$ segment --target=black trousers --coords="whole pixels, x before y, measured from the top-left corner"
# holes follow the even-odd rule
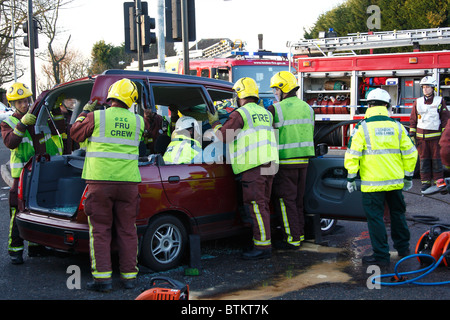
[[[394,248],[399,252],[402,253],[409,249],[410,234],[408,226],[405,218],[406,206],[402,192],[402,190],[391,190],[393,191],[375,192],[362,192],[362,200],[363,206],[367,219],[370,238],[375,258],[379,260],[390,261],[389,247],[386,228],[383,220],[384,210],[384,203],[386,202],[390,210],[391,228],[391,236]]]

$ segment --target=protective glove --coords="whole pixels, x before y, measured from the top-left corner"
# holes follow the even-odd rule
[[[412,135],[410,135],[411,140],[414,145],[416,145],[416,135],[414,134]]]
[[[93,101],[95,102],[89,103],[89,102],[83,107],[83,111],[85,111],[89,112],[94,111],[95,108],[97,104],[97,100]]]
[[[36,122],[36,116],[30,113],[27,113],[22,117],[21,122],[25,125],[34,125]]]
[[[413,181],[411,180],[404,179],[404,184],[403,191],[407,191],[411,189],[413,185]]]
[[[219,121],[219,116],[217,111],[216,109],[213,115],[209,110],[208,108],[207,111],[208,120],[211,126],[212,126],[214,122]]]
[[[356,183],[355,181],[351,182],[348,181],[347,184],[347,188],[349,192],[350,193],[351,193],[357,190]]]

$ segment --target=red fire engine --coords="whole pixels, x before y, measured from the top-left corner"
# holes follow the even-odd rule
[[[363,119],[366,108],[366,97],[368,92],[375,88],[382,88],[388,91],[391,97],[392,105],[392,118],[398,118],[404,125],[409,126],[409,117],[414,100],[422,95],[419,83],[424,76],[433,76],[438,83],[437,92],[445,98],[449,100],[450,92],[450,51],[420,52],[416,49],[412,53],[374,54],[357,55],[354,50],[402,46],[412,46],[416,48],[420,45],[450,43],[450,28],[410,30],[356,34],[345,37],[303,40],[289,44],[293,65],[298,72],[298,79],[300,86],[299,97],[307,102],[314,108],[316,115],[316,130],[322,130],[339,121]],[[347,146],[351,125],[330,136],[330,141],[327,141],[331,148],[343,149]],[[338,51],[351,51],[343,55],[337,55]],[[312,51],[321,54],[321,56],[311,56]]]

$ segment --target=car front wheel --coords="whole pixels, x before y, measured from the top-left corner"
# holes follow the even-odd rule
[[[171,215],[162,215],[151,221],[143,238],[141,247],[140,258],[142,264],[155,271],[163,271],[171,269],[179,265],[180,264],[187,246],[187,232],[185,227],[181,221],[176,217]]]

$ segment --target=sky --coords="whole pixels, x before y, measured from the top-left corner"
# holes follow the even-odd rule
[[[308,28],[312,26],[321,13],[331,10],[345,0],[317,0],[311,1],[301,0],[195,0],[196,14],[196,32],[197,40],[208,38],[228,38],[232,40],[239,39],[247,43],[247,50],[258,50],[258,34],[263,34],[263,42],[266,50],[287,52],[286,42],[299,40],[303,35],[303,28]],[[92,46],[95,42],[102,40],[109,44],[118,45],[124,42],[123,0],[76,0],[60,13],[59,25],[62,31],[58,39],[62,44],[71,35],[70,45],[76,48],[85,55],[89,57]],[[149,16],[156,17],[158,0],[147,0],[149,8]]]
[[[195,0],[196,16],[196,41],[209,38],[227,38],[233,41],[238,39],[246,43],[246,50],[251,51],[257,51],[259,46],[258,34],[263,34],[263,49],[275,52],[288,52],[289,48],[285,45],[289,41],[296,41],[302,38],[304,28],[310,29],[320,15],[334,8],[346,0]],[[124,21],[123,2],[133,2],[133,0],[76,0],[61,9],[57,25],[59,33],[54,43],[54,48],[63,48],[70,34],[69,48],[75,49],[87,59],[89,59],[93,44],[101,40],[113,45],[118,46],[124,42]],[[159,0],[147,0],[150,17],[156,17]],[[45,53],[47,46],[45,36],[39,35],[39,47],[35,53]],[[17,80],[27,83],[31,82],[30,72],[28,68],[23,77]],[[43,61],[35,58],[35,71],[39,75]],[[23,58],[20,63],[23,67],[29,68],[29,62],[29,58]],[[175,47],[180,49],[181,54],[182,43],[178,43]],[[196,42],[190,42],[191,47]],[[5,84],[6,88],[11,84]]]

